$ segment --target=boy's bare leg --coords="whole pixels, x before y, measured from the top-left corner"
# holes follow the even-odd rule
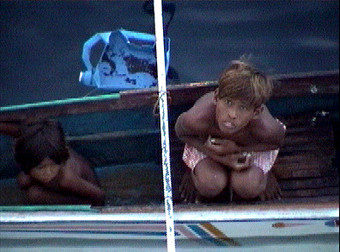
[[[196,166],[193,171],[187,171],[183,177],[180,189],[181,194],[185,201],[194,202],[199,200],[201,196],[208,198],[212,198],[216,196],[222,192],[228,183],[228,175],[227,171],[224,166],[223,166],[209,158],[205,158],[199,162]]]
[[[228,184],[228,173],[226,168],[210,159],[211,158],[206,158],[197,164],[193,172],[187,171],[183,177],[180,189],[182,197],[185,201],[192,202],[199,201],[201,195],[202,196],[208,198],[212,198],[221,193]],[[280,199],[282,196],[281,191],[275,177],[271,171],[266,174],[257,166],[251,166],[250,168],[240,171],[232,171],[230,177],[230,185],[234,192],[242,199],[253,199],[258,197],[262,200]]]
[[[198,201],[198,194],[192,179],[191,171],[189,170],[187,170],[183,176],[182,179],[181,183],[179,188],[181,197],[185,202],[189,202],[192,203]]]
[[[263,193],[260,194],[260,198],[262,201],[269,200],[282,199],[282,192],[281,190],[274,174],[272,171],[269,171],[268,174],[266,187]]]
[[[87,181],[86,180],[76,176],[74,174],[65,172],[59,184],[60,188],[60,189],[66,193],[72,193],[75,195],[79,195],[79,197],[88,199],[89,201],[91,200],[94,204],[98,205],[102,205],[104,203],[105,193],[98,186],[91,183]]]
[[[281,192],[279,188],[278,184],[274,176],[271,172],[264,174],[260,168],[256,166],[252,166],[245,170],[237,172],[233,171],[231,174],[231,178],[230,180],[231,186],[236,194],[240,197],[244,199],[253,199],[259,197],[263,200],[277,199],[281,197]]]

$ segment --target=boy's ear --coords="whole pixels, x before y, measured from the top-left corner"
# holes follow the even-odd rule
[[[263,111],[264,110],[264,106],[262,105],[260,106],[256,108],[255,107],[254,114],[254,119],[257,119]]]

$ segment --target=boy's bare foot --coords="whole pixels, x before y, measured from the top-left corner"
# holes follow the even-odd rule
[[[268,174],[266,187],[264,192],[260,195],[260,199],[263,201],[268,200],[282,199],[282,192],[276,179],[275,176],[272,171],[269,171]]]
[[[179,189],[181,197],[181,200],[182,198],[184,202],[193,203],[199,203],[199,195],[195,187],[191,176],[191,172],[187,170],[183,176]]]

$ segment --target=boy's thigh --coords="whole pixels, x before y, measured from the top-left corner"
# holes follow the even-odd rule
[[[236,193],[243,198],[249,199],[254,198],[258,196],[265,190],[267,181],[268,173],[265,174],[262,169],[255,165],[252,165],[247,169],[240,171],[232,171],[230,180],[231,186]]]

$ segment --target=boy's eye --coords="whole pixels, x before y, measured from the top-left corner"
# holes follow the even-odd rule
[[[226,100],[226,102],[224,102],[228,105],[231,105],[232,103],[232,101],[230,100]]]

